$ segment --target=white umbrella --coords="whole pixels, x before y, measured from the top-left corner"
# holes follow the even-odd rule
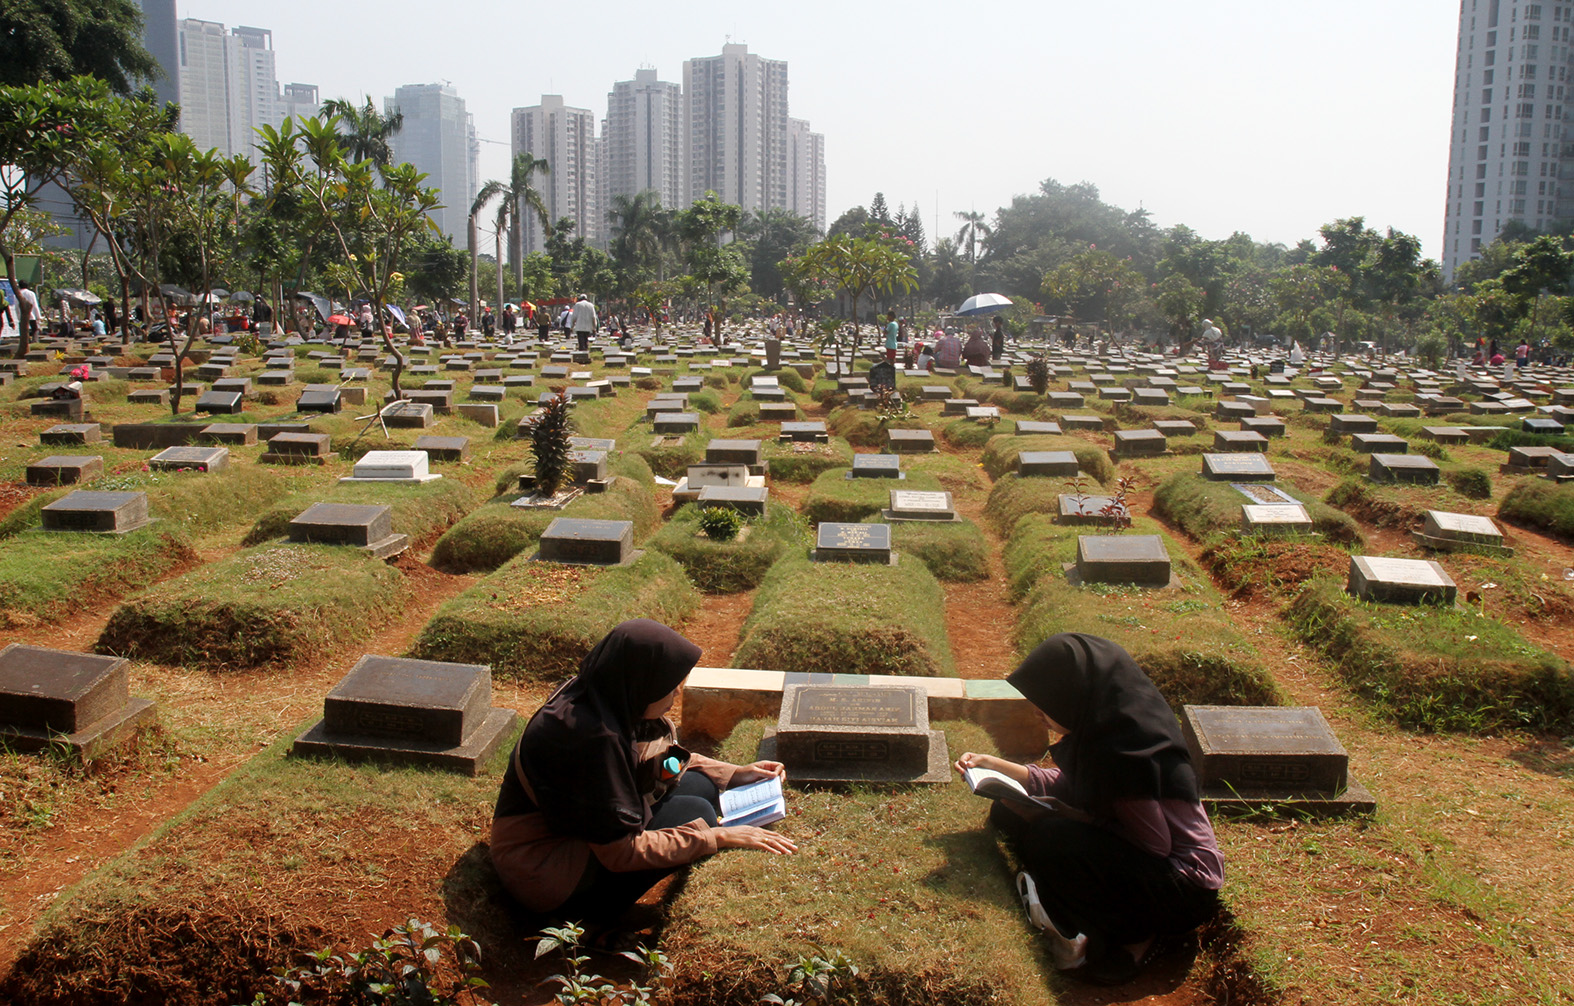
[[[1012,305],[1012,301],[1005,296],[993,293],[976,294],[968,299],[956,310],[956,315],[967,316],[991,313],[1002,310]]]

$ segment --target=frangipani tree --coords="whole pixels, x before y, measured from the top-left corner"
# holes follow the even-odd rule
[[[888,241],[839,234],[811,246],[799,259],[793,270],[795,283],[822,283],[826,289],[847,293],[850,302],[849,315],[853,325],[853,337],[845,370],[850,370],[861,343],[861,329],[858,319],[858,302],[869,296],[908,292],[917,285],[917,274],[907,253]]]

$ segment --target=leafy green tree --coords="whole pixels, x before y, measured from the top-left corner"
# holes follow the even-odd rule
[[[779,301],[787,289],[779,268],[779,263],[790,255],[803,252],[818,236],[812,222],[785,209],[773,208],[759,213],[748,214],[740,225],[739,234],[745,243],[749,272],[749,284],[755,292],[770,300]]]
[[[802,269],[830,289],[843,292],[849,296],[849,316],[853,325],[853,337],[844,369],[850,371],[861,341],[861,328],[858,318],[858,302],[871,295],[909,290],[916,284],[916,275],[910,257],[889,242],[838,235],[815,244],[804,253]]]
[[[954,306],[965,300],[970,291],[970,265],[963,257],[956,242],[947,236],[936,243],[931,259],[931,277],[926,293],[937,305]]]
[[[143,17],[140,7],[133,0],[7,0],[0,8],[0,86],[29,86],[66,81],[75,76],[91,74],[119,94],[130,94],[136,82],[151,82],[162,75],[158,63],[143,45]]]
[[[612,258],[619,272],[619,285],[621,290],[632,291],[651,279],[661,282],[665,277],[665,257],[672,229],[672,214],[662,207],[659,192],[646,190],[631,196],[621,194],[614,197],[607,215],[613,229],[613,237],[610,246]]]
[[[1170,326],[1171,335],[1184,345],[1188,344],[1202,317],[1206,294],[1183,275],[1176,272],[1159,282],[1154,298],[1155,306]]]
[[[846,235],[857,237],[868,237],[871,224],[870,216],[867,210],[861,206],[855,206],[842,213],[827,229],[827,236]]]
[[[429,303],[445,303],[460,292],[469,275],[469,259],[465,250],[453,247],[448,238],[440,233],[418,233],[413,236],[408,260],[411,266],[407,273],[406,287],[411,297]]]
[[[1145,295],[1147,279],[1132,266],[1129,260],[1122,259],[1107,251],[1090,249],[1045,274],[1041,283],[1047,309],[1085,320],[1099,319],[1117,328],[1125,328],[1133,318],[1134,311]]]
[[[734,245],[721,245],[722,236],[738,230],[744,212],[739,206],[722,202],[715,192],[706,192],[704,197],[676,216],[675,231],[683,242],[685,263],[689,273],[705,290],[705,310],[716,310],[718,292],[723,296],[732,289],[747,281],[747,269],[739,249]],[[717,311],[717,336],[719,340],[722,312]]]
[[[977,264],[979,244],[988,240],[992,228],[986,223],[987,218],[985,214],[975,211],[957,211],[952,215],[963,222],[962,227],[958,230],[955,240],[958,247],[966,249],[968,264],[973,265]]]
[[[1544,234],[1525,245],[1516,253],[1514,265],[1502,274],[1500,279],[1503,290],[1519,304],[1519,315],[1529,319],[1529,339],[1533,344],[1540,338],[1538,327],[1541,303],[1544,297],[1567,294],[1574,274],[1574,253],[1565,250],[1560,239]]]
[[[335,119],[339,125],[341,146],[348,159],[357,164],[369,160],[379,166],[387,166],[392,161],[391,138],[402,130],[404,118],[401,110],[386,115],[378,110],[371,96],[367,95],[363,106],[357,107],[347,99],[337,98],[326,100],[321,108],[322,117]]]

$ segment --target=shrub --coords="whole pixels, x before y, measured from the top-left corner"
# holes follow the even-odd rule
[[[1544,530],[1568,539],[1574,539],[1574,483],[1558,483],[1543,479],[1522,479],[1504,496],[1499,506],[1498,515],[1505,520]]]
[[[802,521],[785,504],[769,503],[764,518],[755,518],[748,523],[746,533],[730,541],[714,541],[700,532],[701,509],[693,503],[681,506],[650,540],[648,546],[668,554],[680,563],[695,586],[706,593],[721,594],[751,589],[759,585],[768,570],[789,548],[805,546],[807,532]]]
[[[700,512],[700,527],[705,536],[714,541],[721,542],[732,541],[737,537],[745,522],[743,515],[730,507],[703,507]]]
[[[1467,467],[1447,471],[1445,476],[1450,486],[1456,491],[1468,498],[1480,500],[1490,499],[1492,492],[1492,477],[1481,468]]]
[[[545,402],[531,425],[531,440],[535,486],[538,494],[549,498],[556,494],[567,471],[569,452],[569,404],[565,394],[560,393]]]

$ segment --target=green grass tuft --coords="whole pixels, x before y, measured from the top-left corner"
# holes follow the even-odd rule
[[[1558,483],[1543,479],[1522,479],[1503,497],[1497,513],[1503,519],[1549,532],[1570,539],[1574,539],[1574,483]]]

